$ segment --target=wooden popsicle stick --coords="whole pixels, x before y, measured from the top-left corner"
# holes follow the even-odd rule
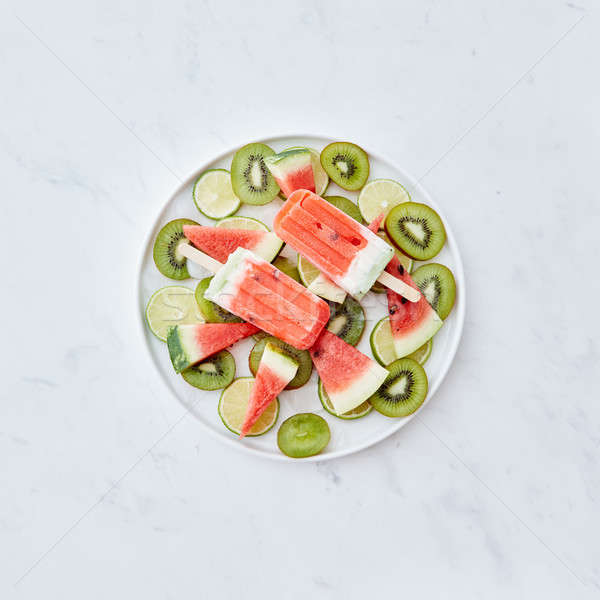
[[[197,249],[190,244],[181,244],[178,249],[178,251],[190,260],[202,266],[213,273],[216,273],[223,265],[223,264]]]
[[[416,289],[410,286],[401,280],[384,271],[378,278],[377,281],[388,287],[411,302],[417,302],[420,300],[421,296],[420,292]]]

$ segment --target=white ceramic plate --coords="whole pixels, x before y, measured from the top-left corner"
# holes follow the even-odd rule
[[[280,396],[280,411],[278,421],[273,429],[265,435],[240,441],[221,422],[217,409],[220,392],[205,392],[192,387],[173,371],[165,344],[153,336],[145,322],[145,308],[147,301],[155,290],[168,285],[183,285],[195,289],[196,279],[178,282],[165,278],[155,267],[152,256],[153,241],[160,228],[173,218],[190,218],[202,224],[211,225],[215,223],[198,212],[192,198],[192,187],[199,174],[208,169],[224,168],[229,170],[235,148],[198,168],[169,198],[146,239],[139,268],[137,287],[137,307],[144,340],[154,365],[173,394],[196,418],[204,431],[209,432],[225,443],[255,455],[288,461],[292,461],[278,450],[276,437],[279,425],[288,417],[299,412],[314,412],[326,418],[331,430],[331,440],[328,447],[319,455],[303,461],[320,461],[350,454],[377,443],[403,427],[412,417],[397,419],[386,418],[375,411],[360,419],[347,421],[332,416],[322,409],[317,392],[317,376],[315,370],[308,384],[297,390],[283,392]],[[419,184],[391,162],[363,145],[369,155],[371,172],[369,179],[388,178],[397,180],[408,190],[413,201],[426,203],[438,211],[446,227],[447,242],[441,253],[432,260],[445,264],[453,271],[457,286],[457,301],[451,313],[434,339],[433,352],[425,366],[429,381],[429,392],[426,402],[430,401],[443,380],[455,355],[462,331],[465,311],[465,285],[461,257],[451,228],[440,207]],[[358,349],[372,357],[368,336],[379,319],[387,314],[386,294],[368,293],[361,302],[366,313],[367,323]],[[322,136],[302,135],[269,137],[261,141],[278,151],[293,146],[308,146],[320,150],[333,140]],[[283,203],[278,198],[266,206],[242,206],[236,214],[257,217],[271,227],[273,217]],[[235,345],[231,350],[237,365],[236,377],[250,375],[247,358],[255,340],[250,338]],[[325,195],[343,195],[356,202],[358,193],[343,190],[331,182]],[[287,247],[284,251],[285,256],[296,255]]]

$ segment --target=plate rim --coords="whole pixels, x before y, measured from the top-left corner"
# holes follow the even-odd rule
[[[451,226],[443,211],[420,182],[386,155],[379,152],[373,152],[369,145],[360,144],[367,154],[390,165],[408,181],[439,214],[444,224],[447,240],[456,263],[454,274],[459,292],[457,296],[456,316],[457,324],[456,330],[450,341],[450,350],[444,358],[440,370],[440,375],[435,385],[430,388],[426,399],[422,406],[412,414],[400,420],[393,426],[383,432],[355,446],[297,460],[283,454],[271,453],[239,443],[237,439],[230,439],[221,435],[198,418],[194,420],[214,438],[242,452],[262,458],[290,463],[322,462],[348,456],[375,445],[396,433],[414,419],[432,399],[443,382],[456,355],[463,333],[466,310],[466,288],[462,257]],[[305,133],[292,133],[275,133],[231,146],[217,155],[204,161],[201,165],[184,178],[159,209],[152,222],[150,229],[144,236],[139,257],[136,263],[135,286],[135,309],[140,341],[144,347],[146,356],[162,383],[176,400],[186,411],[186,416],[194,413],[182,402],[157,365],[146,338],[145,310],[139,310],[142,299],[142,272],[145,259],[151,245],[154,230],[159,222],[171,201],[214,162],[220,161],[248,143],[273,143],[283,139],[296,138],[337,141],[347,138],[327,134]]]

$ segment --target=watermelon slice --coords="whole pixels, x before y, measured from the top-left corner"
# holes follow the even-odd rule
[[[269,405],[295,376],[298,369],[298,363],[291,358],[280,348],[271,343],[267,343],[262,356],[251,392],[247,407],[244,421],[241,428],[240,439],[245,436]]]
[[[373,233],[377,234],[380,228],[381,224],[385,218],[385,212],[383,212],[373,219],[373,221],[368,225],[368,229],[372,231]]]
[[[246,248],[265,260],[269,262],[275,258],[281,249],[283,242],[274,233],[257,230],[233,229],[195,225],[183,226],[184,235],[200,250],[208,254],[219,261],[225,263],[229,255],[239,247]]]
[[[325,329],[310,350],[311,355],[324,387],[337,413],[343,414],[357,407],[370,397],[381,385],[389,374],[387,370],[365,355],[329,331]]]
[[[423,294],[417,303],[408,301],[400,295],[388,288],[387,290],[388,308],[395,350],[397,358],[403,358],[424,344],[441,328],[443,321],[427,301]],[[395,255],[386,268],[388,272],[402,280],[413,288],[419,289]]]
[[[176,372],[178,373],[229,346],[241,339],[245,338],[259,331],[254,325],[247,323],[200,323],[192,324],[178,325],[170,329],[167,338],[167,344],[171,361]]]
[[[293,191],[300,189],[306,189],[315,193],[315,185],[310,150],[306,148],[299,148],[297,149],[292,149],[264,158],[265,162],[279,186],[283,195],[287,198]]]

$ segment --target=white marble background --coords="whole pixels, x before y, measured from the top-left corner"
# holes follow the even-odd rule
[[[597,598],[600,594],[600,445],[598,176],[600,107],[598,5],[590,0],[521,2],[357,1],[201,2],[21,0],[0,8],[0,124],[2,323],[0,414],[0,599],[359,598]],[[196,165],[232,145],[268,134],[303,130],[346,137],[378,149],[423,181],[451,219],[465,260],[469,301],[464,337],[453,368],[436,397],[416,419],[389,440],[352,457],[319,464],[281,464],[246,456],[210,438],[167,392],[151,368],[137,331],[133,282],[142,240],[165,198]]]

